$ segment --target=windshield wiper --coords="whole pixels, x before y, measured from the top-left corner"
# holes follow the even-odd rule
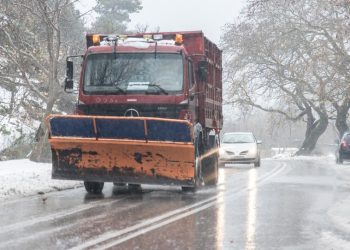
[[[248,143],[250,142],[241,141],[231,142],[227,142],[223,141],[223,143],[234,144],[244,143]]]
[[[120,87],[116,85],[115,87],[118,91],[119,92],[125,95],[128,93],[123,89]]]
[[[117,82],[119,81],[115,81],[111,84],[109,85],[112,85],[118,92],[123,94],[126,95],[127,93],[123,88],[119,87],[120,83]]]
[[[162,93],[166,95],[168,95],[168,92],[163,88],[157,84],[147,84],[147,86],[155,87]]]

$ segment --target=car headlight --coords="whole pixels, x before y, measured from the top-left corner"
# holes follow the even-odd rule
[[[256,155],[257,153],[257,147],[254,147],[250,149],[249,152],[251,154]]]

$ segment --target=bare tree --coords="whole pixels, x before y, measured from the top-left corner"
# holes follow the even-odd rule
[[[55,0],[51,1],[41,0],[33,0],[29,1],[19,0],[13,1],[1,1],[0,4],[2,8],[2,21],[0,27],[0,33],[2,38],[2,42],[0,46],[0,56],[6,59],[4,65],[12,68],[11,71],[0,73],[0,79],[4,79],[1,86],[8,85],[16,90],[11,92],[16,94],[20,88],[26,94],[21,102],[22,106],[27,108],[27,112],[33,104],[35,109],[31,111],[37,115],[36,119],[41,120],[41,125],[42,133],[40,133],[39,140],[32,152],[31,159],[36,160],[42,160],[44,149],[47,145],[47,134],[44,123],[44,120],[47,115],[53,112],[55,104],[60,97],[62,90],[60,83],[62,78],[60,73],[64,70],[63,62],[66,54],[71,47],[76,46],[77,40],[69,46],[68,41],[62,41],[62,39],[75,25],[83,25],[76,19],[77,13],[74,13],[74,1],[68,0]]]
[[[252,1],[238,23],[227,26],[226,32],[223,37],[224,48],[227,53],[227,71],[228,80],[232,86],[231,101],[245,105],[249,105],[270,112],[282,113],[287,119],[297,120],[305,116],[307,123],[305,139],[299,153],[310,153],[314,148],[318,139],[326,129],[328,125],[329,114],[337,107],[337,117],[343,115],[349,110],[347,105],[349,96],[347,70],[344,70],[344,61],[348,56],[348,35],[344,25],[348,27],[348,14],[345,7],[335,5],[326,0],[279,1],[275,0],[266,1]],[[293,109],[293,115],[285,111]]]

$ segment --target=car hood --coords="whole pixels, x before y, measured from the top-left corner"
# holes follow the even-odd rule
[[[249,150],[256,149],[256,143],[231,143],[233,144],[227,143],[222,143],[220,147],[225,150],[234,152],[238,152]]]

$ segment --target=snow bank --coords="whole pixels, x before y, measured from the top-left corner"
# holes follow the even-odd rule
[[[320,155],[302,156],[296,156],[295,154],[288,151],[289,152],[281,153],[277,154],[269,158],[266,158],[266,160],[274,160],[278,159],[283,160],[306,160],[304,161],[311,160],[324,160],[331,161],[335,163],[335,158],[334,154],[324,155]]]
[[[32,162],[26,159],[21,160],[5,161],[0,161],[0,200],[5,200],[10,198],[34,195],[43,192],[43,193],[82,186],[82,182],[73,181],[51,180],[51,164],[38,163]]]

